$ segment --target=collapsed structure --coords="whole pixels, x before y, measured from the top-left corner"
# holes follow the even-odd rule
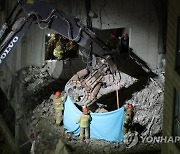
[[[30,143],[32,144],[32,147],[35,152],[49,151],[53,151],[61,145],[62,147],[68,144],[72,149],[71,150],[78,152],[83,146],[79,140],[71,133],[65,134],[63,124],[61,127],[56,125],[54,120],[54,116],[55,112],[53,106],[52,99],[52,95],[55,91],[59,89],[63,90],[65,86],[65,84],[70,82],[59,80],[55,81],[55,79],[51,78],[48,72],[48,68],[45,66],[42,68],[32,66],[23,69],[17,73],[15,78],[12,83],[12,87],[17,87],[11,92],[13,102],[16,102],[18,92],[22,92],[19,96],[19,111],[24,111],[21,115],[18,122],[23,123],[24,129],[28,138],[27,142],[23,142],[25,143],[20,146],[25,146]],[[133,131],[137,131],[140,135],[145,136],[161,134],[162,128],[162,116],[163,92],[164,76],[161,70],[156,78],[150,78],[149,80],[142,90],[133,93],[130,99],[123,100],[125,101],[120,105],[126,107],[126,105],[131,102],[134,106],[135,112],[133,120]],[[115,151],[123,150],[126,147],[121,142],[113,143],[103,140],[91,139],[88,145],[96,152],[97,145],[102,146],[102,152],[108,150],[113,151],[111,147],[116,147]],[[99,98],[93,103],[96,104],[98,101],[98,105],[91,105],[89,106],[90,110],[92,106],[92,111],[95,112],[102,108],[106,109],[106,112],[113,110],[115,104],[117,108],[116,103],[115,94],[112,89],[113,96],[108,97],[115,100],[110,103],[105,102],[103,105]],[[121,80],[120,84],[121,90],[130,88],[132,85],[137,83],[138,80],[123,73],[121,73]],[[124,92],[119,92],[119,96],[120,100]],[[107,150],[107,145],[112,145],[108,148]],[[64,86],[58,87],[63,84]],[[19,83],[16,86],[15,83]],[[57,143],[61,142],[60,145]]]
[[[27,28],[35,18],[39,25],[41,23],[47,24],[47,27],[52,27],[57,31],[61,33],[66,37],[76,42],[84,47],[92,53],[94,57],[92,59],[92,66],[78,72],[66,83],[65,81],[59,88],[58,82],[63,82],[60,80],[56,81],[50,76],[46,67],[40,69],[36,67],[32,66],[29,67],[17,72],[16,76],[12,83],[11,91],[9,95],[12,97],[11,102],[14,106],[16,113],[16,123],[23,123],[24,130],[26,130],[29,140],[32,144],[31,151],[41,152],[44,150],[54,150],[59,140],[58,133],[63,135],[63,128],[54,125],[54,110],[52,106],[52,97],[49,96],[59,89],[62,90],[65,88],[65,90],[72,100],[75,101],[78,106],[86,105],[90,107],[92,112],[99,112],[103,107],[105,112],[115,110],[117,107],[114,102],[112,105],[109,101],[104,101],[103,97],[112,99],[116,98],[114,94],[113,98],[109,96],[115,91],[117,92],[116,96],[120,98],[120,105],[125,107],[130,102],[134,105],[135,111],[135,115],[133,121],[133,128],[136,132],[140,126],[144,127],[140,133],[142,135],[155,135],[161,132],[162,115],[162,99],[163,90],[160,84],[163,84],[163,75],[160,83],[156,82],[160,79],[154,79],[155,73],[151,72],[149,67],[131,51],[124,54],[119,53],[119,51],[112,51],[104,44],[96,39],[96,35],[92,32],[84,27],[85,26],[75,18],[69,17],[62,12],[53,9],[48,3],[40,2],[33,4],[28,4],[21,2],[25,7],[28,16],[21,18],[8,27],[3,28],[2,35],[3,40],[1,47],[0,63],[3,61],[16,44],[18,40],[22,37],[22,32],[28,29]],[[138,92],[134,87],[128,95],[122,91],[128,91],[134,84],[139,83],[146,88],[141,87],[142,91]],[[45,14],[43,10],[37,10],[37,7],[41,4],[48,10]],[[120,74],[120,70],[136,78],[126,77],[126,75]],[[73,136],[67,138],[74,143]],[[53,145],[49,143],[56,138],[56,141]],[[123,66],[122,63],[133,67],[124,68],[128,66]],[[154,112],[154,106],[159,107]],[[62,25],[63,28],[59,28],[59,24]],[[7,36],[6,30],[10,30]],[[94,140],[92,144],[97,143]],[[26,143],[21,145],[22,148]],[[153,92],[157,90],[157,94]],[[136,122],[139,126],[135,126]],[[118,91],[121,93],[118,95]],[[123,95],[121,100],[121,94]],[[39,146],[43,146],[40,149]]]

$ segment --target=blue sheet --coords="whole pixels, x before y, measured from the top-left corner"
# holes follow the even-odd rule
[[[115,141],[119,142],[122,141],[123,137],[123,130],[122,132],[123,127],[124,113],[124,109],[123,107],[119,109],[117,109],[117,110],[105,113],[90,113],[92,120],[90,124],[90,138],[101,139],[103,139],[109,141]],[[77,121],[82,112],[77,108],[69,97],[68,96],[65,102],[64,116],[63,118],[64,126],[67,130],[67,132],[71,132],[74,133],[75,136],[79,135],[80,131],[80,129],[79,124],[76,124]]]

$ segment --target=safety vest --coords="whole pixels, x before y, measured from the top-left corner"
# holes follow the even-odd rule
[[[85,128],[89,127],[90,116],[88,115],[81,115],[80,120],[80,127]]]
[[[62,110],[64,109],[63,100],[64,102],[64,97],[57,97],[59,98],[54,98],[53,102],[54,104],[55,110],[59,110],[57,109]]]
[[[53,55],[59,59],[62,59],[63,55],[62,57],[63,51],[61,48],[57,47],[56,47],[53,52]]]

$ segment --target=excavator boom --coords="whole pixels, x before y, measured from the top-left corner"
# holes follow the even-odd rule
[[[134,77],[138,78],[144,75],[148,72],[144,70],[142,66],[137,63],[132,57],[124,58],[118,51],[114,51],[108,48],[105,43],[99,40],[93,32],[84,25],[83,25],[79,19],[75,17],[69,16],[63,12],[54,8],[51,3],[41,0],[19,0],[12,11],[8,19],[0,31],[0,66],[4,62],[6,58],[14,49],[17,45],[30,26],[32,22],[36,22],[41,30],[47,28],[55,30],[56,32],[65,37],[76,42],[78,44],[83,47],[96,57],[100,57],[106,60],[110,68],[112,74],[118,70],[120,70]],[[150,70],[147,65],[144,65],[146,70]],[[136,60],[139,58],[135,58]],[[133,55],[135,54],[130,54]]]
[[[96,36],[91,30],[87,28],[80,22],[78,18],[74,17],[71,17],[67,15],[63,12],[56,9],[49,3],[44,1],[37,0],[31,1],[27,1],[21,0],[17,2],[21,5],[21,6],[27,15],[19,19],[12,25],[7,25],[7,21],[6,24],[8,28],[6,29],[10,31],[9,32],[8,34],[3,31],[7,30],[2,28],[1,32],[5,34],[6,34],[6,36],[0,44],[1,44],[0,49],[0,64],[4,61],[8,54],[13,50],[25,33],[33,21],[37,22],[40,28],[43,29],[48,28],[52,29],[56,31],[61,35],[69,39],[74,41],[81,46],[90,51],[94,54],[101,57],[106,58],[107,55],[111,55],[113,52],[104,44],[96,38]],[[112,71],[116,69],[115,65],[112,63],[110,58],[108,56],[107,60],[109,60],[112,70]],[[3,37],[2,35],[1,38]]]
[[[147,73],[151,72],[148,66],[137,56],[130,50],[125,55],[121,54],[118,50],[112,50],[107,47],[106,44],[99,40],[93,32],[84,25],[83,25],[79,19],[75,17],[69,16],[63,12],[54,8],[50,3],[42,0],[19,0],[12,11],[8,19],[0,31],[0,65],[4,62],[7,56],[12,52],[19,42],[30,26],[32,22],[36,22],[41,30],[47,28],[52,29],[61,35],[70,40],[74,41],[92,54],[93,54],[93,64],[87,68],[78,72],[70,79],[65,88],[67,93],[70,95],[76,90],[76,95],[72,95],[72,99],[79,105],[90,105],[104,94],[111,92],[116,89],[113,89],[114,82],[118,82],[115,78],[119,77],[118,81],[121,77],[117,75],[118,69],[125,73],[136,78],[140,79],[144,76],[147,76]],[[111,84],[110,82],[111,90],[109,92],[107,87],[105,89],[107,81],[113,75],[113,80]]]

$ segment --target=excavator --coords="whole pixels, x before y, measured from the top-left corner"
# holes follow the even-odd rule
[[[130,50],[125,56],[121,54],[118,50],[112,50],[104,43],[99,39],[97,37],[95,33],[84,25],[78,18],[70,16],[59,10],[54,7],[49,1],[41,0],[18,0],[12,11],[6,21],[2,26],[0,33],[0,66],[8,56],[15,48],[20,41],[23,36],[31,25],[33,21],[42,29],[48,28],[53,30],[64,37],[70,40],[74,41],[81,46],[92,55],[92,62],[91,66],[84,69],[78,72],[70,79],[65,88],[67,93],[71,96],[77,104],[81,106],[85,104],[90,105],[98,98],[103,94],[109,93],[111,91],[106,90],[109,85],[107,83],[107,79],[112,76],[113,78],[112,82],[115,82],[118,72],[121,71],[135,78],[140,79],[146,75],[151,73],[151,70],[146,63],[142,60],[134,53]],[[104,93],[101,89],[105,89]],[[117,80],[121,79],[119,78]]]

